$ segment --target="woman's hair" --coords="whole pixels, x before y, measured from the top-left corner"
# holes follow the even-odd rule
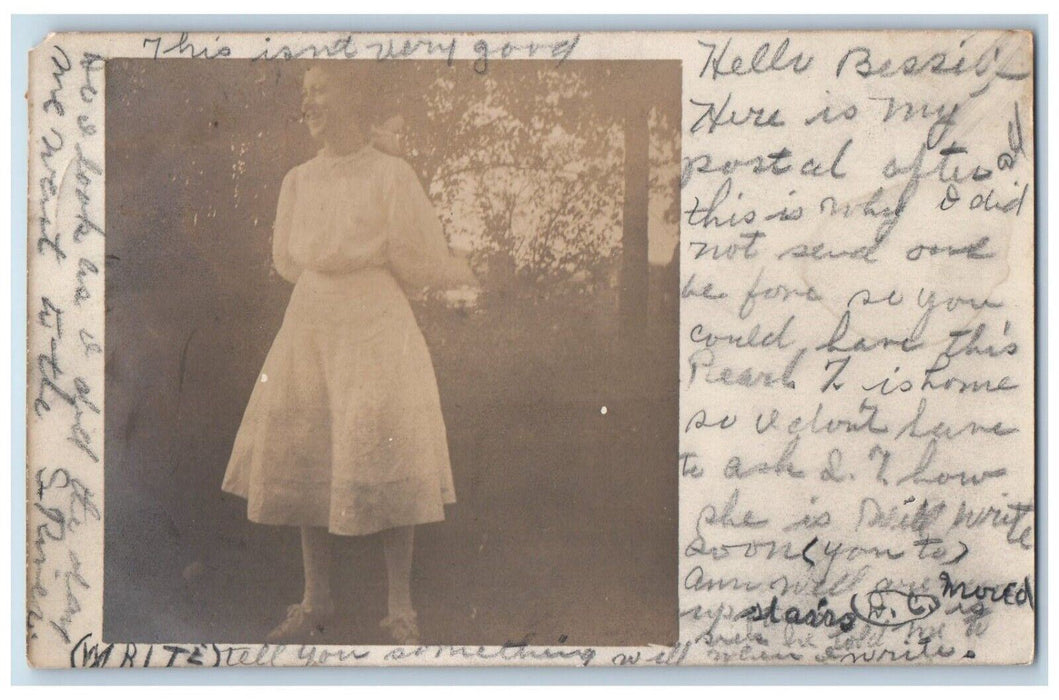
[[[307,70],[320,71],[348,97],[352,117],[362,127],[366,129],[378,125],[396,113],[396,89],[399,79],[393,62],[388,61],[331,59],[311,61]]]

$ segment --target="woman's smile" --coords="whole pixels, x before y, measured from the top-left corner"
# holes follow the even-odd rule
[[[317,69],[309,69],[304,76],[302,96],[302,108],[303,120],[314,139],[326,142],[338,136],[338,127],[344,123],[348,124],[351,128],[355,128],[355,120],[351,112],[351,95],[344,94],[328,71]]]
[[[303,120],[309,130],[310,134],[314,139],[318,139],[323,136],[324,128],[326,121],[321,111],[314,107],[303,110]]]

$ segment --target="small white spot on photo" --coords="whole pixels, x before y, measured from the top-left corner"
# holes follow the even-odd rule
[[[601,415],[606,415],[608,410],[606,406],[602,406],[600,410]]]
[[[268,381],[268,377],[267,374],[263,373],[261,375],[261,382],[264,383]]]

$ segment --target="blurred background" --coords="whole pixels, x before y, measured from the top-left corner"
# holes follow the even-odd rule
[[[412,303],[434,361],[446,421],[458,502],[447,509],[446,522],[418,527],[412,587],[425,643],[472,644],[509,643],[623,645],[677,641],[677,353],[680,70],[677,62],[495,61],[480,75],[469,62],[400,61],[368,64],[382,76],[384,113],[403,117],[402,148],[433,200],[452,247],[466,250],[484,289],[476,312],[456,312],[428,299]],[[219,490],[231,446],[259,369],[282,320],[291,287],[271,271],[270,238],[279,184],[288,169],[314,156],[316,148],[300,122],[301,78],[309,61],[276,62],[120,59],[107,61],[106,494],[104,634],[106,640],[259,642],[302,592],[301,560],[297,530],[248,523],[243,500]],[[385,575],[378,537],[343,538],[335,545],[334,584],[340,607],[335,643],[385,643],[377,624],[385,613]]]

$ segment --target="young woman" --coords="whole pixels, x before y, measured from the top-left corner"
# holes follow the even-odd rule
[[[288,608],[287,617],[268,636],[269,641],[305,641],[323,632],[334,610],[329,578],[330,536],[382,535],[388,585],[388,614],[381,624],[397,644],[418,643],[419,632],[409,590],[415,524],[444,520],[443,505],[455,501],[445,430],[431,358],[402,288],[464,291],[460,297],[473,300],[477,283],[467,263],[451,255],[432,205],[408,163],[369,144],[376,92],[357,80],[349,63],[330,60],[305,72],[302,105],[304,122],[321,148],[315,157],[288,172],[281,185],[273,239],[273,267],[294,286],[285,317],[253,389],[221,488],[246,499],[251,522],[300,527],[305,581],[304,599]]]

